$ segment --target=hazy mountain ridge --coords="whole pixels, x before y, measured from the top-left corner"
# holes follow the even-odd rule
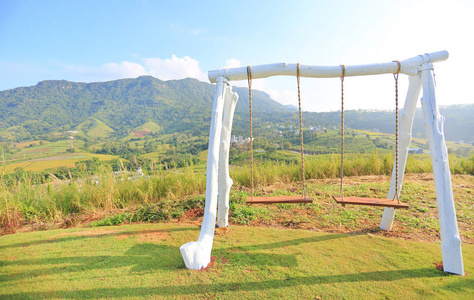
[[[69,130],[83,130],[84,124],[99,124],[106,131],[99,133],[92,131],[96,136],[119,137],[123,138],[139,127],[149,122],[155,123],[163,133],[180,132],[190,130],[196,135],[208,135],[213,100],[215,92],[215,85],[189,78],[188,79],[163,81],[147,75],[133,79],[123,79],[105,82],[84,83],[61,80],[47,80],[30,87],[21,87],[0,92],[0,138],[20,141],[35,137],[48,135]],[[457,105],[440,108],[441,113],[446,119],[444,128],[446,140],[471,142],[474,138],[474,105]],[[274,123],[297,122],[297,111],[295,106],[286,106],[272,100],[268,94],[254,89],[252,96],[255,123],[269,121]],[[376,129],[383,132],[393,133],[395,129],[394,111],[345,111],[345,119],[347,126],[357,129],[371,130]],[[248,129],[248,88],[232,87],[239,97],[236,109],[234,128],[235,133],[244,134]],[[340,122],[340,112],[311,113],[304,112],[304,126],[338,126]],[[413,131],[413,136],[424,136],[423,116],[421,110],[417,110]]]
[[[62,80],[51,80],[43,81],[34,86],[18,88],[0,92],[0,129],[4,130],[16,126],[22,127],[32,135],[46,134],[56,131],[72,130],[88,119],[92,117],[105,123],[120,135],[126,135],[130,130],[143,124],[152,121],[163,127],[165,131],[177,131],[190,126],[200,126],[209,122],[215,90],[215,85],[201,82],[195,79],[189,79],[164,81],[148,76],[144,76],[133,79],[123,79],[106,82],[86,83],[71,82]],[[285,111],[284,106],[272,100],[266,93],[255,91],[253,97],[254,111]],[[242,88],[235,88],[240,99],[236,109],[236,113],[248,111],[248,92]]]

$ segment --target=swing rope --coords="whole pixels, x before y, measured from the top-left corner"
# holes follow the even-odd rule
[[[302,114],[301,102],[300,89],[300,63],[298,63],[297,66],[297,82],[299,111],[300,139],[301,157],[302,177],[302,190],[304,199],[306,200],[305,179],[304,155],[303,139],[303,135]]]
[[[399,122],[398,101],[398,79],[401,67],[401,63],[397,60],[398,61],[393,61],[398,63],[398,67],[397,72],[393,74],[395,81],[395,102],[396,108],[395,106],[396,122],[396,154],[395,158],[396,170],[396,175],[395,194],[393,199],[394,201],[396,197],[398,203],[400,203],[399,198],[398,184],[399,182]]]
[[[333,198],[336,202],[345,206],[345,204],[376,206],[399,208],[408,208],[408,205],[400,202],[399,197],[399,190],[398,186],[399,180],[399,127],[398,100],[398,79],[401,67],[401,63],[398,61],[393,61],[398,63],[398,67],[397,72],[393,73],[395,81],[395,97],[396,129],[396,141],[395,145],[396,149],[395,158],[395,194],[393,199],[382,199],[362,197],[348,197],[344,200],[343,182],[344,170],[344,79],[346,70],[344,65],[341,65],[342,73],[340,78],[341,82],[341,165],[340,176],[341,180],[340,185],[340,197],[333,196]],[[398,203],[393,203],[396,197]]]
[[[306,197],[305,178],[304,158],[303,135],[302,112],[301,106],[300,83],[300,65],[298,62],[297,67],[297,76],[298,94],[299,112],[300,134],[301,156],[302,186],[303,198],[291,196],[273,197],[255,197],[254,201],[254,166],[253,143],[253,128],[252,105],[252,81],[251,66],[247,66],[247,75],[249,91],[249,102],[250,124],[250,150],[251,172],[250,176],[251,178],[251,194],[246,202],[251,204],[254,203],[268,204],[273,203],[312,203],[312,199]]]
[[[254,168],[253,147],[253,135],[252,114],[252,82],[251,69],[251,65],[247,66],[247,75],[249,90],[249,104],[250,124],[250,146],[251,166],[251,199],[253,202],[254,190]]]
[[[345,69],[345,65],[341,65],[342,70],[342,74],[340,78],[341,82],[341,162],[340,175],[341,179],[340,184],[340,193],[341,199],[343,202],[344,198],[343,187],[344,165],[344,85]]]

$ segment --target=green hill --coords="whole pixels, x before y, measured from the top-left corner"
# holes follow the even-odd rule
[[[36,136],[71,130],[77,127],[91,118],[98,119],[112,130],[100,130],[103,125],[94,126],[100,129],[96,132],[92,131],[90,135],[107,136],[114,130],[117,136],[127,136],[133,129],[151,121],[160,125],[166,133],[178,132],[192,128],[198,136],[203,131],[207,131],[215,90],[215,85],[201,82],[195,79],[189,79],[164,81],[148,76],[143,76],[135,79],[124,79],[107,82],[85,83],[79,83],[60,80],[53,80],[43,81],[32,87],[22,87],[0,92],[0,132],[16,126],[21,126],[15,130],[16,134],[3,134],[4,139],[13,138],[17,141],[31,139]],[[255,91],[254,102],[256,111],[274,112],[287,110],[284,106],[270,99],[268,95],[262,92]],[[247,111],[245,104],[245,89],[237,88],[242,100],[236,111],[243,113]]]
[[[195,136],[207,136],[209,132],[209,125],[215,89],[215,85],[201,82],[195,79],[172,80],[163,81],[147,75],[133,79],[124,79],[106,82],[82,83],[59,80],[47,80],[30,87],[21,87],[0,92],[0,141],[5,140],[18,142],[37,139],[46,139],[56,133],[62,133],[79,127],[89,137],[124,138],[141,126],[151,122],[159,125],[159,132],[165,134],[181,132],[187,132]],[[469,142],[474,141],[474,119],[470,117],[474,112],[474,105],[459,105],[439,108],[445,119],[445,136],[447,140]],[[253,94],[254,125],[269,122],[297,126],[298,120],[294,107],[282,105],[272,100],[268,94],[255,90]],[[346,124],[353,129],[372,130],[389,133],[394,133],[394,113],[389,111],[353,111],[345,112]],[[248,135],[248,88],[232,87],[239,96],[236,111],[233,132],[237,135]],[[303,114],[305,126],[340,126],[340,112],[314,113],[307,112]],[[417,110],[413,132],[414,137],[423,137],[425,132],[421,110]],[[147,128],[152,132],[156,129]]]
[[[78,131],[82,134],[91,137],[105,138],[110,136],[114,131],[113,129],[108,126],[103,122],[95,118],[90,118],[88,119],[77,126],[76,129]]]
[[[163,128],[154,122],[150,121],[133,129],[126,137],[121,140],[124,141],[139,138],[145,137],[145,136],[158,133],[159,133],[162,129]]]

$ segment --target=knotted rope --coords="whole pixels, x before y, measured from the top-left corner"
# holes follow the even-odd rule
[[[247,66],[247,75],[249,91],[249,104],[250,124],[250,146],[251,166],[251,198],[253,202],[254,190],[254,168],[253,147],[253,135],[252,114],[252,82],[251,69],[251,65]]]
[[[343,187],[344,165],[344,85],[345,69],[345,65],[341,65],[342,71],[341,78],[340,76],[341,84],[341,158],[340,179],[341,177],[340,186],[340,193],[341,199],[343,202],[344,198]]]
[[[397,60],[398,61],[393,61],[398,63],[398,67],[397,72],[393,74],[395,81],[395,100],[396,130],[396,146],[395,144],[396,149],[395,166],[396,164],[395,170],[396,168],[396,175],[395,194],[393,200],[396,198],[398,203],[400,203],[399,198],[398,184],[399,182],[399,123],[398,102],[398,79],[401,67],[401,63]]]

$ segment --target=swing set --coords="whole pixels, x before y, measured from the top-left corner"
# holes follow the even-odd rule
[[[448,155],[443,133],[443,118],[439,113],[436,101],[433,77],[434,68],[433,63],[446,60],[449,55],[447,51],[439,51],[399,61],[365,65],[341,66],[318,66],[282,63],[240,68],[224,69],[209,71],[208,76],[211,83],[216,83],[216,92],[213,104],[209,140],[206,183],[206,198],[203,221],[199,238],[196,242],[189,242],[179,248],[187,268],[199,270],[209,265],[217,219],[217,228],[225,228],[229,226],[229,194],[233,182],[229,174],[229,159],[230,141],[233,118],[238,96],[231,88],[230,81],[247,80],[249,86],[251,181],[251,193],[246,202],[250,204],[259,203],[269,204],[274,203],[311,203],[312,199],[307,196],[305,182],[303,133],[300,88],[300,77],[321,78],[340,78],[341,84],[341,148],[340,195],[332,197],[336,202],[343,205],[361,205],[385,207],[380,225],[380,229],[388,231],[392,228],[396,209],[407,209],[408,205],[400,202],[399,197],[406,164],[416,106],[421,89],[424,93],[421,101],[427,135],[429,141],[437,199],[441,238],[441,250],[444,272],[464,275],[461,245],[453,197]],[[344,78],[352,76],[379,75],[380,74],[393,74],[395,81],[395,121],[396,133],[395,156],[390,187],[387,198],[344,197]],[[296,76],[297,80],[299,109],[302,191],[302,196],[266,197],[254,197],[254,172],[252,110],[252,80],[280,75]],[[404,107],[399,121],[398,104],[398,78],[400,73],[409,76],[409,84]]]
[[[398,160],[399,126],[398,101],[398,76],[400,72],[401,64],[399,61],[393,61],[398,63],[398,68],[395,74],[394,72],[395,86],[396,146],[395,144],[396,186],[395,196],[391,199],[372,198],[362,197],[344,197],[343,183],[344,171],[344,91],[345,65],[341,65],[341,134],[341,155],[340,178],[340,196],[332,196],[335,201],[343,206],[347,204],[399,208],[408,209],[408,205],[399,201],[398,182],[399,158]],[[304,154],[302,116],[300,86],[300,66],[299,62],[296,66],[299,115],[299,126],[300,144],[301,162],[302,196],[287,196],[265,197],[254,197],[254,168],[253,145],[252,96],[252,83],[251,66],[247,66],[247,74],[249,94],[250,136],[250,148],[251,196],[246,199],[246,204],[269,204],[292,203],[313,203],[312,199],[307,197],[306,193],[305,178]]]

